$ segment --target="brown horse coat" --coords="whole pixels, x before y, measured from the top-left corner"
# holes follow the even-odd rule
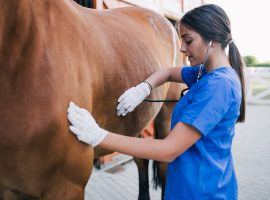
[[[128,8],[103,11],[92,10],[84,8],[70,0],[0,0],[0,116],[0,199],[48,199],[57,200],[83,199],[84,187],[91,173],[93,153],[93,148],[80,142],[69,132],[66,111],[70,99],[91,111],[96,120],[102,127],[111,131],[132,136],[139,134],[142,130],[156,115],[160,109],[161,104],[142,103],[135,111],[125,117],[116,117],[117,98],[128,88],[137,84],[158,68],[177,64],[178,52],[178,38],[173,28],[166,19],[148,10],[132,7]],[[168,84],[153,90],[151,98],[165,98]]]

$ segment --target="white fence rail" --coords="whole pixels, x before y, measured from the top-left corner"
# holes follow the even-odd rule
[[[266,104],[270,105],[270,67],[248,67],[245,71],[246,84],[247,94],[247,103],[260,104]]]

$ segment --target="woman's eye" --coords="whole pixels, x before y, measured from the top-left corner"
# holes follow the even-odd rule
[[[188,40],[190,41],[186,41],[187,46],[188,45],[192,43],[192,40]]]

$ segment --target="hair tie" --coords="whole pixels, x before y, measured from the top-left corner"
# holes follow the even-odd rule
[[[234,41],[235,40],[231,39],[228,41],[228,45],[232,45],[230,44],[234,43]]]

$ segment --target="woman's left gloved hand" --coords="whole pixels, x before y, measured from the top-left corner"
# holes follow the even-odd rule
[[[120,116],[120,115],[124,116],[128,113],[133,111],[150,93],[152,88],[150,84],[149,83],[144,81],[145,82],[143,82],[139,84],[135,87],[130,88],[121,95],[118,100],[119,104],[117,106],[117,115]]]
[[[72,102],[70,102],[68,109],[68,118],[72,125],[69,127],[72,132],[77,136],[78,140],[91,145],[94,147],[100,143],[106,136],[108,133],[107,131],[99,127],[92,115],[85,109],[79,107]]]

